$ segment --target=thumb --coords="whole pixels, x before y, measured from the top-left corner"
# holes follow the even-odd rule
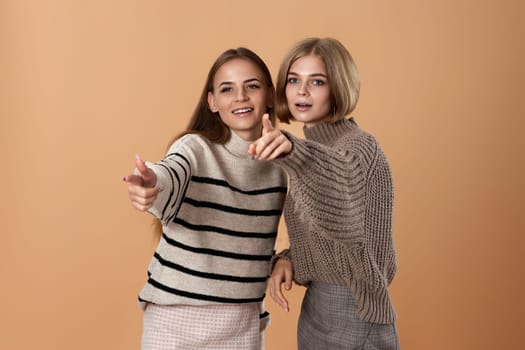
[[[285,276],[285,282],[284,286],[286,290],[290,290],[292,287],[292,281],[293,277],[291,272],[290,271],[286,271]]]
[[[154,187],[156,183],[156,175],[151,169],[147,167],[145,163],[138,154],[135,157],[135,162],[137,170],[138,170],[143,181],[143,186],[148,187]]]
[[[273,130],[274,130],[274,128],[271,121],[270,120],[269,114],[265,113],[263,116],[262,120],[263,130],[263,135]]]
[[[146,175],[148,173],[148,169],[145,163],[138,154],[136,155],[135,156],[135,162],[137,170],[139,171],[142,176]]]

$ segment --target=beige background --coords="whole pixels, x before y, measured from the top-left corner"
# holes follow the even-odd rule
[[[244,45],[258,52],[267,62],[275,77],[281,57],[292,43],[307,36],[332,36],[341,40],[354,55],[362,80],[362,94],[355,116],[363,128],[372,132],[380,141],[392,164],[396,189],[394,232],[400,266],[391,290],[399,317],[398,326],[403,349],[518,349],[525,343],[524,262],[524,161],[525,7],[522,1],[463,0],[291,1],[132,1],[0,0],[0,117],[1,175],[0,314],[0,349],[139,349],[142,316],[135,302],[154,246],[149,216],[132,210],[121,178],[132,169],[135,152],[152,161],[161,158],[168,140],[185,127],[212,61],[226,48]],[[294,349],[296,321],[303,290],[296,286],[290,296],[293,310],[287,315],[267,300],[274,320],[267,334],[267,349]],[[278,243],[280,249],[287,244],[284,226]],[[300,126],[284,127],[301,135]]]

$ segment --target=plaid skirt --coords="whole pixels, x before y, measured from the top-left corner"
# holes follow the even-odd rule
[[[261,322],[259,316],[259,305],[255,302],[250,304],[194,306],[190,305],[165,305],[148,304],[144,312],[142,343],[142,350],[193,350],[197,349],[230,350],[260,350],[262,341]]]
[[[312,282],[307,290],[303,301],[298,324],[298,350],[336,350],[340,349],[387,350],[399,350],[400,347],[395,323],[386,325],[362,321],[357,318],[356,303],[349,288],[332,284],[317,282]]]

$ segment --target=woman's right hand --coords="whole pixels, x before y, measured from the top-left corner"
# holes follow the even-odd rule
[[[273,268],[269,281],[269,291],[270,295],[275,302],[279,305],[287,312],[289,311],[289,305],[287,300],[284,296],[282,292],[282,287],[284,283],[284,289],[288,291],[292,289],[293,269],[292,262],[286,259],[280,258],[276,262]]]
[[[277,129],[273,126],[268,114],[263,114],[262,123],[263,128],[261,137],[249,145],[248,154],[256,159],[261,160],[272,160],[285,155],[291,152],[293,145],[281,130]]]
[[[140,211],[145,211],[151,208],[156,197],[160,189],[155,187],[157,180],[156,174],[151,169],[147,167],[144,161],[137,155],[135,162],[137,171],[138,169],[138,174],[131,174],[124,177],[123,180],[128,183],[128,192],[131,203],[133,207]]]

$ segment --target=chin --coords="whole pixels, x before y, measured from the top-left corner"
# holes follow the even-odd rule
[[[308,117],[302,116],[295,117],[294,115],[294,120],[298,121],[299,122],[306,123],[310,123],[315,122],[315,120],[317,119]]]

